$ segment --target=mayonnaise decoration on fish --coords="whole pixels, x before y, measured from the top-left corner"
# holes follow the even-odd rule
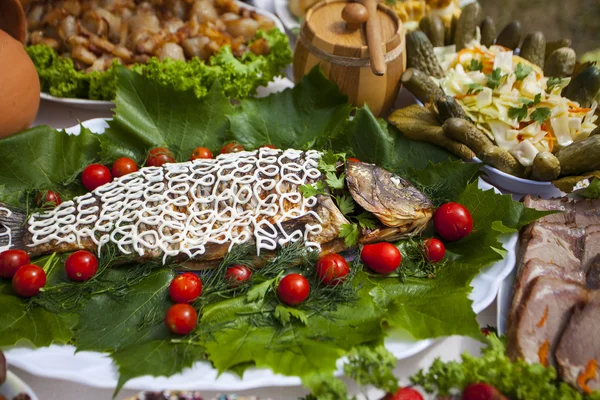
[[[119,254],[132,259],[162,259],[163,263],[186,262],[186,268],[204,268],[213,266],[235,245],[250,243],[255,244],[258,256],[273,254],[273,250],[292,242],[299,242],[324,254],[341,251],[346,248],[344,239],[340,237],[341,227],[349,222],[329,195],[305,197],[300,189],[301,185],[314,184],[324,178],[318,167],[321,153],[316,151],[261,149],[254,151],[219,155],[216,159],[198,159],[190,162],[166,164],[160,167],[145,167],[136,172],[120,177],[84,195],[63,203],[54,209],[27,216],[20,210],[0,204],[0,247],[23,249],[33,256],[55,252],[63,253],[81,249],[97,252],[101,257],[106,246],[113,246]],[[391,241],[421,232],[432,217],[434,208],[430,200],[407,181],[372,164],[348,161],[345,166],[346,185],[350,194],[358,204],[381,222],[375,229],[361,228],[359,242],[364,243],[385,240]],[[8,238],[1,236],[4,229],[9,234]]]
[[[73,201],[64,202],[52,212],[34,215],[29,221],[29,231],[32,236],[30,247],[51,243],[74,242],[81,244],[86,239],[92,240],[100,253],[103,246],[110,242],[115,243],[122,254],[137,253],[141,258],[159,249],[164,259],[184,254],[191,259],[203,255],[207,245],[229,243],[229,247],[255,239],[258,252],[262,250],[272,250],[291,241],[304,240],[307,246],[320,250],[319,244],[310,240],[311,236],[322,232],[321,219],[313,210],[317,202],[317,197],[304,198],[299,191],[289,191],[289,187],[295,187],[313,182],[322,176],[317,168],[319,153],[315,151],[288,150],[281,152],[269,149],[259,151],[227,154],[214,159],[201,159],[186,163],[168,164],[164,167],[149,167],[115,180]],[[288,234],[281,225],[282,221],[304,215],[311,214],[320,224],[308,225],[303,232],[298,229]]]

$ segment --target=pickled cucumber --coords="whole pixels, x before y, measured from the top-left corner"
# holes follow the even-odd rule
[[[546,61],[552,53],[556,50],[560,48],[567,47],[571,47],[571,40],[567,38],[547,42],[546,45],[545,55],[544,57]]]
[[[600,70],[594,65],[593,65],[586,68],[573,78],[569,84],[562,90],[562,96],[566,97],[571,100],[577,101],[581,107],[590,107],[593,102],[595,97],[600,90]]]
[[[556,156],[555,156],[550,152],[544,151],[538,153],[535,158],[533,162],[531,175],[532,179],[540,181],[548,181],[555,180],[560,174],[560,163]]]
[[[439,16],[435,15],[428,15],[421,20],[419,26],[421,30],[425,33],[431,42],[434,47],[439,47],[444,46],[445,36],[445,28],[444,24],[442,20]]]
[[[476,1],[465,6],[457,22],[456,29],[454,36],[454,42],[456,46],[456,50],[459,51],[467,46],[466,45],[474,39],[476,34],[476,30],[480,16],[481,8]]]
[[[436,106],[438,110],[439,119],[443,122],[451,118],[467,118],[462,107],[452,96],[442,96],[436,101]]]
[[[478,157],[488,149],[495,146],[489,138],[474,125],[465,119],[459,118],[449,118],[444,122],[443,127],[444,132],[449,138],[467,145]]]
[[[580,174],[587,171],[600,169],[600,135],[594,135],[586,139],[574,142],[570,145],[558,150],[555,154],[560,163],[561,169],[561,176],[564,176]]]
[[[432,80],[430,76],[419,70],[414,68],[409,68],[402,74],[401,81],[405,87],[422,102],[425,103],[431,102],[435,103],[440,97],[444,96],[443,90]]]
[[[481,40],[481,44],[487,47],[493,45],[496,38],[496,28],[494,20],[488,16],[481,22],[480,27]]]
[[[437,145],[450,151],[465,161],[471,160],[476,155],[467,146],[457,141],[448,138],[444,133],[441,125],[437,118],[436,113],[423,106],[417,105],[411,105],[411,106],[400,109],[391,114],[388,119],[390,123],[394,125],[408,138],[414,140],[423,141]]]
[[[548,77],[569,77],[573,72],[576,61],[576,54],[574,50],[568,47],[564,47],[556,50],[546,59],[544,67],[544,75]]]
[[[506,25],[502,31],[499,34],[496,40],[496,45],[500,45],[514,50],[514,49],[518,48],[522,38],[522,28],[520,22],[515,20]]]
[[[526,36],[521,47],[520,56],[543,69],[544,65],[545,57],[546,42],[544,34],[541,32],[535,32]]]
[[[420,70],[428,75],[438,78],[443,77],[443,71],[434,53],[433,46],[426,35],[421,31],[411,31],[406,36],[407,64],[408,68],[415,68]]]

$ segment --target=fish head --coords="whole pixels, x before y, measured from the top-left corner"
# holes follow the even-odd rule
[[[352,197],[362,208],[371,213],[386,227],[393,228],[394,235],[390,235],[390,229],[386,230],[388,236],[400,237],[416,234],[424,230],[433,215],[435,209],[431,200],[408,181],[378,166],[362,162],[347,161],[346,166],[346,183]]]

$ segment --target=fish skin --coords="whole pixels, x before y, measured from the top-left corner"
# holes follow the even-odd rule
[[[364,243],[380,240],[384,237],[386,241],[392,241],[404,236],[417,234],[423,231],[433,216],[435,208],[430,199],[404,179],[384,169],[372,164],[348,161],[346,168],[346,180],[347,186],[354,200],[363,208],[377,217],[385,227],[363,236],[360,241]]]
[[[320,153],[315,151],[279,150],[263,148],[255,151],[220,155],[216,159],[167,164],[161,167],[145,167],[134,173],[119,178],[85,195],[63,203],[56,208],[30,217],[23,237],[24,249],[34,256],[55,252],[60,253],[83,249],[102,254],[102,248],[111,243],[118,247],[119,252],[138,260],[163,258],[163,262],[188,260],[188,269],[200,269],[217,264],[234,244],[248,242],[263,243],[263,254],[270,255],[283,244],[301,240],[325,254],[345,250],[344,240],[339,237],[341,225],[350,223],[329,196],[319,195],[315,198],[304,198],[299,190],[301,185],[314,183],[324,177],[317,168]],[[433,205],[425,196],[407,182],[372,164],[347,162],[346,182],[354,199],[364,208],[371,211],[386,225],[364,234],[363,242],[375,241],[379,238],[390,240],[420,232],[431,218]],[[389,177],[399,178],[402,185],[390,184]],[[246,203],[242,202],[240,193],[248,194]]]

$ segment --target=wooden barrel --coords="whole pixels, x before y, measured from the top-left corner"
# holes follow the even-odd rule
[[[406,67],[406,51],[402,23],[394,12],[383,4],[378,5],[377,15],[381,31],[381,44],[384,54],[387,70],[383,76],[377,76],[372,72],[364,27],[354,30],[348,29],[346,22],[342,18],[342,11],[349,2],[342,0],[324,0],[312,7],[307,14],[296,44],[293,67],[294,77],[296,83],[316,65],[320,64],[322,71],[327,77],[338,85],[341,91],[348,95],[350,102],[357,107],[362,107],[366,103],[376,116],[385,115],[394,103],[400,86],[400,78]]]

